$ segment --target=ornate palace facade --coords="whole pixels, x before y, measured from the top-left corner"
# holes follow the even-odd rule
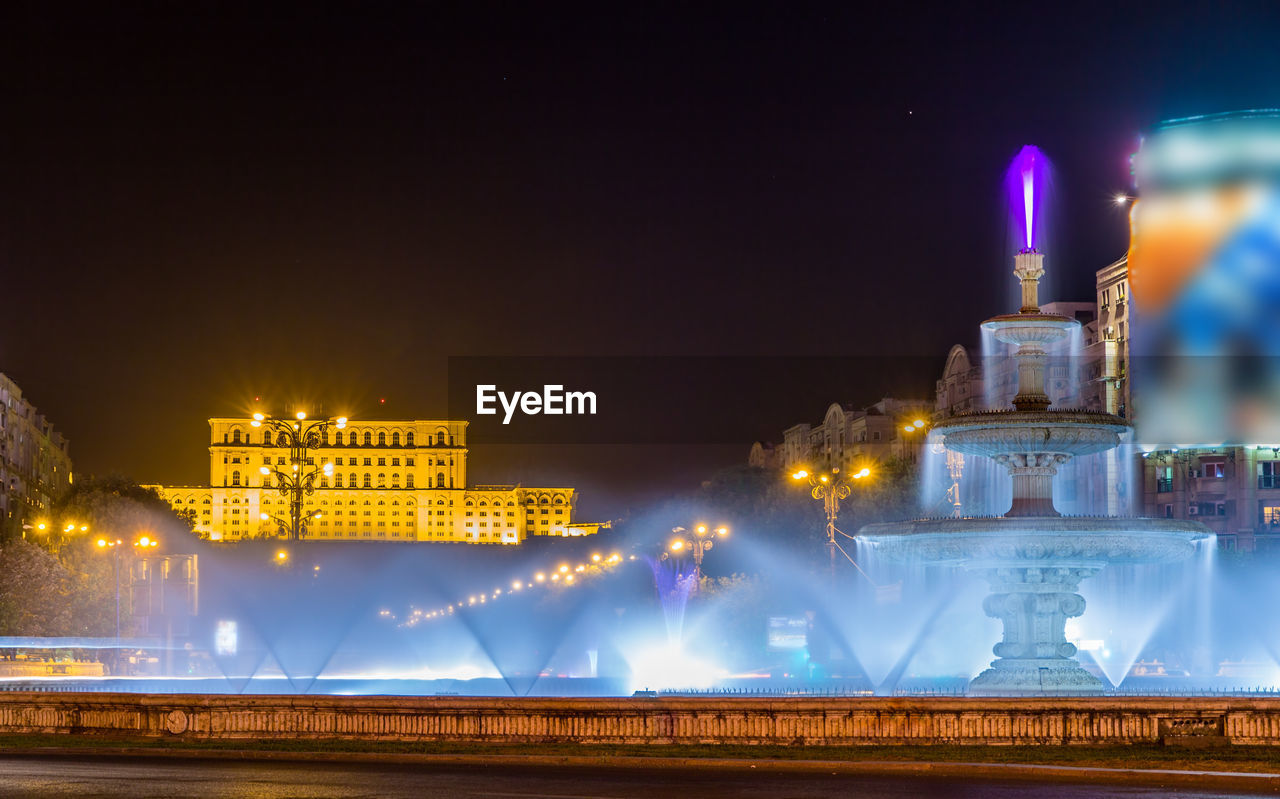
[[[332,469],[316,480],[315,491],[305,497],[306,539],[338,541],[406,541],[518,544],[530,536],[570,536],[596,533],[599,525],[573,523],[574,488],[534,488],[517,485],[467,485],[466,421],[415,420],[411,421],[349,421],[342,430],[329,429],[321,445],[308,452],[308,468]],[[198,532],[214,540],[232,541],[278,534],[278,518],[289,516],[289,500],[266,471],[287,468],[291,454],[288,444],[243,418],[214,418],[210,421],[210,485],[155,487],[177,512],[191,514]]]

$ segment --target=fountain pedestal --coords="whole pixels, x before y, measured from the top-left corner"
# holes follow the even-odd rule
[[[983,602],[985,614],[1003,622],[1003,639],[992,648],[998,659],[970,683],[970,695],[1001,696],[1023,696],[1029,693],[1072,694],[1088,695],[1102,693],[1104,686],[1100,680],[1083,669],[1074,658],[1077,648],[1065,639],[1065,620],[1083,615],[1086,601],[1077,591],[1080,580],[1095,574],[1099,569],[1088,568],[1025,566],[992,568],[981,571],[993,591]]]

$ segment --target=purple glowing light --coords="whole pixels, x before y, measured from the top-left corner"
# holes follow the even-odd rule
[[[1047,157],[1035,146],[1027,145],[1022,148],[1009,166],[1005,180],[1008,197],[1011,221],[1017,233],[1020,246],[1028,250],[1036,249],[1041,242],[1042,222],[1049,183],[1050,167]]]

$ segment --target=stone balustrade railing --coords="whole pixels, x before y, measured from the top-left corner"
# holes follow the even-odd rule
[[[41,733],[198,739],[331,738],[396,741],[556,742],[639,744],[704,743],[792,745],[947,744],[1125,744],[1169,742],[1280,745],[1280,699],[1252,698],[952,698],[646,698],[624,699],[506,699],[439,697],[264,696],[16,693],[0,693],[0,733]]]

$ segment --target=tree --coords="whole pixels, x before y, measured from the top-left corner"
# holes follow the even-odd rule
[[[64,636],[77,625],[73,621],[78,603],[74,601],[75,581],[58,560],[43,549],[25,540],[15,539],[0,546],[0,636]]]

